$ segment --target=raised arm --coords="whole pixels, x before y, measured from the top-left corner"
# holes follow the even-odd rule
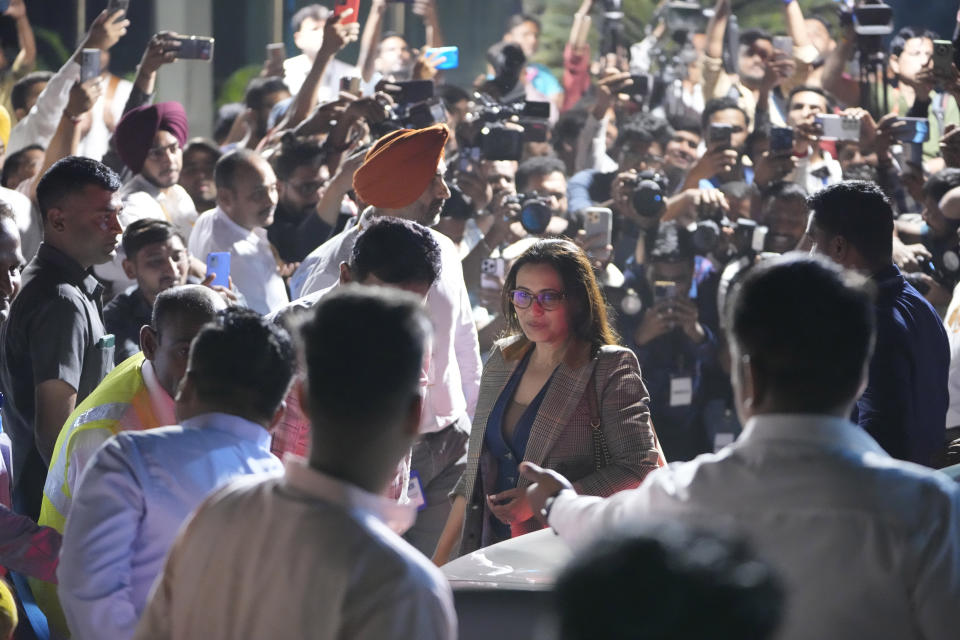
[[[372,0],[371,8],[362,35],[360,45],[360,51],[357,65],[360,70],[364,82],[370,82],[373,76],[377,48],[381,39],[383,16],[386,9],[386,0]]]
[[[5,14],[15,20],[16,27],[20,50],[12,65],[15,76],[21,77],[32,71],[35,67],[37,50],[34,34],[28,18],[24,0],[12,0]]]
[[[414,13],[421,17],[425,27],[425,47],[428,48],[444,47],[444,41],[435,0],[415,0],[412,9]]]

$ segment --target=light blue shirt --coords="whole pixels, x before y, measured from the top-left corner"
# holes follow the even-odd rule
[[[58,595],[74,639],[107,638],[118,640],[131,637],[146,603],[152,583],[161,570],[165,556],[182,524],[207,495],[240,475],[282,473],[282,464],[270,451],[270,434],[262,426],[230,414],[208,413],[184,421],[182,425],[137,432],[123,432],[107,441],[96,453],[81,476],[65,528],[58,575]]]

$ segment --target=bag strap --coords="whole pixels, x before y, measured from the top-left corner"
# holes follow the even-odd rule
[[[591,433],[593,442],[594,460],[595,470],[599,471],[605,466],[610,463],[611,457],[607,446],[606,439],[601,428],[602,424],[602,420],[596,386],[596,364],[588,383],[587,394],[587,398],[590,416]]]

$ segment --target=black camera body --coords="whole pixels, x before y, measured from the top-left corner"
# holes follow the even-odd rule
[[[530,101],[521,101],[513,103],[499,103],[482,94],[475,94],[476,107],[471,115],[472,120],[481,126],[472,140],[467,141],[467,146],[480,148],[480,158],[488,160],[514,160],[519,161],[522,157],[524,142],[546,142],[548,127],[547,123],[550,113],[550,104],[546,102]],[[512,126],[507,126],[508,121]]]
[[[666,177],[656,172],[648,170],[638,173],[632,185],[633,189],[631,201],[635,211],[639,216],[647,218],[661,216],[666,206],[666,198],[668,190],[668,181]]]
[[[527,194],[510,195],[505,198],[505,204],[516,204],[520,206],[519,220],[526,231],[533,235],[540,235],[546,232],[548,226],[553,216],[550,199],[535,192]]]
[[[743,218],[732,221],[724,217],[719,220],[713,219],[700,220],[693,231],[693,243],[695,250],[698,255],[714,254],[717,258],[724,261],[749,256],[754,256],[764,251],[768,232],[768,228],[758,224],[754,220]],[[732,236],[726,248],[726,252],[721,255],[716,254],[721,245],[721,235],[729,232]]]

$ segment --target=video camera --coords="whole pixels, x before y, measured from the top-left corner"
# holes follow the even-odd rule
[[[442,100],[434,95],[434,83],[429,80],[414,80],[416,81],[389,83],[386,87],[385,91],[392,96],[395,104],[388,109],[388,117],[376,127],[375,133],[378,137],[398,129],[418,129],[425,128],[437,123],[445,123],[447,119],[447,113]]]
[[[536,191],[526,194],[519,194],[507,196],[504,200],[505,204],[515,204],[520,206],[520,212],[517,217],[523,227],[529,234],[538,235],[545,233],[553,215],[550,198],[541,196]]]
[[[475,108],[467,115],[464,128],[458,131],[461,135],[463,152],[471,155],[477,160],[521,160],[523,152],[523,143],[528,142],[543,142],[547,140],[550,106],[548,102],[526,101],[504,104],[495,101],[485,94],[477,93],[474,97]]]

